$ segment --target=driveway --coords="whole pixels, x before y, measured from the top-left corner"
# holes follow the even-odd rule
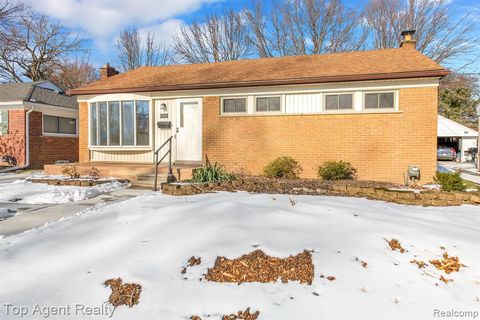
[[[446,169],[450,171],[460,171],[461,173],[462,178],[468,181],[475,183],[480,184],[480,175],[477,170],[474,163],[468,162],[464,162],[458,163],[460,162],[446,161],[439,161],[438,166],[444,169]]]
[[[62,204],[26,204],[6,202],[0,203],[0,207],[14,212],[15,216],[6,219],[0,222],[0,236],[8,236],[21,233],[28,230],[39,227],[48,223],[57,221],[64,217],[68,217],[73,216],[84,210],[103,203],[107,205],[120,202],[150,192],[149,190],[131,189],[124,189],[114,191],[110,193],[100,195],[94,198],[74,202],[70,202]],[[7,179],[0,179],[0,183],[10,182],[15,180],[7,181]],[[20,177],[16,176],[17,180]]]

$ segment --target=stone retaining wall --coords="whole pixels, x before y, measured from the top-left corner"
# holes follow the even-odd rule
[[[94,186],[102,184],[109,183],[115,181],[117,181],[121,183],[129,182],[129,180],[117,180],[119,179],[111,180],[97,180],[75,179],[63,179],[43,178],[39,178],[37,179],[28,179],[29,182],[38,183],[42,183],[50,185],[63,186],[82,186],[86,187],[90,186]]]
[[[432,190],[419,191],[397,190],[380,187],[351,185],[344,182],[332,184],[327,187],[316,187],[318,188],[293,186],[281,183],[275,184],[273,190],[268,185],[265,189],[261,184],[256,188],[252,188],[252,182],[246,181],[234,181],[230,182],[192,184],[166,183],[162,184],[162,192],[169,195],[180,196],[190,195],[220,191],[230,191],[228,192],[243,191],[261,193],[272,193],[302,195],[326,195],[339,196],[358,197],[409,205],[434,206],[454,206],[466,204],[471,204],[476,205],[480,204],[480,192],[448,192]]]

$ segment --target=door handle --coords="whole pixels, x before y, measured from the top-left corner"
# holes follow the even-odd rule
[[[177,127],[176,129],[176,133],[178,133],[179,132],[179,128]]]

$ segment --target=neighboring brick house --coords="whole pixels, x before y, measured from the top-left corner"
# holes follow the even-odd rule
[[[25,167],[40,169],[46,164],[51,164],[59,161],[78,162],[78,107],[76,98],[65,94],[61,88],[48,81],[41,82],[0,84],[0,167]]]
[[[173,160],[177,163],[201,163],[207,155],[210,160],[224,164],[229,169],[259,174],[267,163],[276,157],[286,155],[294,157],[303,167],[303,177],[316,177],[316,166],[328,160],[344,160],[350,162],[358,169],[358,178],[402,183],[409,165],[419,166],[421,173],[421,182],[430,182],[436,170],[437,110],[439,81],[449,71],[416,50],[411,34],[407,32],[401,48],[320,55],[257,59],[227,62],[159,67],[144,67],[118,75],[105,66],[102,80],[70,92],[79,98],[80,163],[122,163],[126,164],[153,163],[154,151],[173,135]]]

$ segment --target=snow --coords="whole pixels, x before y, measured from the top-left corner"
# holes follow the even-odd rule
[[[10,210],[6,208],[1,208],[0,206],[0,221],[1,221],[14,216],[15,215],[15,211]]]
[[[116,181],[110,183],[106,183],[91,187],[65,186],[56,186],[38,183],[33,183],[26,180],[17,180],[13,182],[0,184],[0,202],[14,202],[28,204],[57,204],[83,200],[92,198],[104,193],[112,192],[112,191],[129,187],[129,183],[123,183]]]
[[[354,198],[314,196],[295,196],[235,193],[221,193],[179,197],[151,193],[121,203],[100,207],[78,216],[15,236],[0,239],[0,301],[31,309],[35,306],[63,306],[81,304],[99,308],[111,292],[101,284],[111,277],[122,277],[125,282],[136,282],[143,286],[139,305],[132,308],[117,307],[112,319],[188,319],[192,315],[214,315],[211,320],[249,307],[260,312],[259,320],[280,319],[431,319],[435,310],[477,310],[480,284],[480,252],[478,248],[480,229],[480,208],[475,206],[447,207],[429,207],[407,206]],[[199,280],[213,264],[217,256],[236,257],[260,248],[267,254],[282,257],[314,249],[315,278],[312,285],[269,283],[220,284]],[[436,270],[427,260],[441,258],[442,246],[467,266],[456,273],[446,275]],[[180,272],[191,256],[201,256],[201,265],[189,268],[184,276]],[[397,238],[408,252],[391,251],[385,239]],[[430,266],[421,270],[409,262],[414,259],[426,261]],[[72,311],[71,315],[54,319],[91,319],[77,315]],[[441,274],[455,282],[447,284],[438,280]],[[336,281],[329,281],[319,275],[336,276]],[[367,268],[363,268],[356,258],[368,262]],[[43,319],[30,314],[27,319]],[[4,319],[18,319],[10,314]],[[297,202],[292,207],[290,198]]]

